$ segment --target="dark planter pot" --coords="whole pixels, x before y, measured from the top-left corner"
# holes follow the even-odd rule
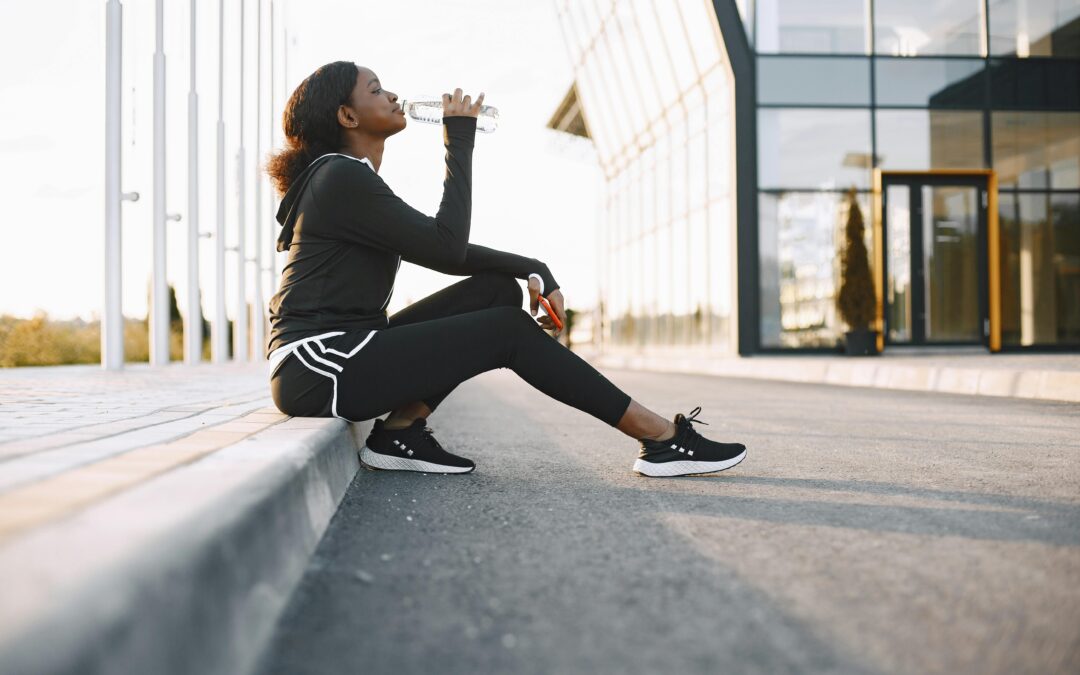
[[[849,356],[869,356],[879,354],[876,347],[877,331],[866,329],[845,332],[845,354]]]

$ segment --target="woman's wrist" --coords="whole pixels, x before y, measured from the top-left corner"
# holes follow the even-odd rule
[[[477,117],[468,116],[450,116],[443,118],[444,132],[444,144],[448,144],[452,140],[460,141],[471,145],[474,141],[476,130]]]

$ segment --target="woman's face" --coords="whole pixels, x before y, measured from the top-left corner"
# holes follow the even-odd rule
[[[385,90],[374,71],[359,66],[356,83],[346,105],[353,114],[348,116],[358,128],[371,134],[389,136],[403,130],[406,125],[406,116],[398,102],[398,97],[395,93]]]

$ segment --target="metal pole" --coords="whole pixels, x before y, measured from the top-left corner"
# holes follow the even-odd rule
[[[184,334],[185,340],[185,361],[189,366],[201,362],[203,336],[199,270],[199,189],[198,166],[198,98],[196,84],[196,61],[197,45],[196,14],[196,0],[190,0],[190,89],[188,99],[188,119],[189,123],[188,142],[188,277],[187,294],[188,318]]]
[[[256,358],[262,359],[265,348],[265,316],[262,261],[263,253],[262,236],[265,225],[262,218],[263,195],[262,191],[263,181],[263,173],[260,169],[262,154],[261,136],[262,98],[262,0],[257,0],[257,14],[256,31],[257,39],[256,62],[255,133],[254,199],[255,217],[254,268],[255,272],[254,281],[253,342]]]
[[[244,138],[244,91],[245,87],[244,76],[245,36],[245,0],[240,0],[240,57],[238,90],[240,98],[239,107],[239,124],[238,131],[239,145],[237,155],[238,212],[237,261],[237,314],[234,335],[234,358],[239,361],[248,361],[248,311],[246,295],[246,276],[247,266],[245,236],[246,224],[246,176]]]
[[[165,56],[163,52],[163,0],[157,0],[155,21],[156,39],[156,48],[154,56],[154,96],[153,181],[154,185],[153,208],[153,247],[152,296],[150,319],[150,364],[156,366],[169,364],[169,326],[170,318],[166,269],[166,190],[165,105]]]
[[[106,53],[105,200],[104,311],[100,319],[101,363],[104,370],[122,371],[124,360],[124,343],[122,306],[121,241],[121,99],[122,63],[122,7],[119,0],[107,0],[106,5]]]
[[[223,116],[224,104],[224,0],[219,0],[219,70],[217,140],[216,155],[217,165],[215,257],[215,318],[212,328],[212,362],[217,363],[224,363],[228,356],[228,323],[226,311],[225,288],[225,128]]]

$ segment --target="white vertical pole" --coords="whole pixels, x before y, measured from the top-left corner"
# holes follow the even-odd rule
[[[256,33],[257,38],[256,61],[255,132],[254,202],[255,216],[254,268],[255,272],[254,281],[253,341],[254,357],[262,360],[265,349],[265,316],[262,261],[263,255],[262,232],[266,225],[262,219],[263,196],[263,173],[260,168],[262,156],[262,130],[261,126],[262,108],[262,12],[263,0],[257,0],[257,10]]]
[[[188,256],[188,277],[187,296],[188,314],[185,333],[185,362],[189,365],[198,364],[201,360],[203,336],[199,270],[199,189],[198,166],[198,99],[196,85],[196,61],[197,45],[196,14],[196,0],[190,0],[190,89],[188,99]]]
[[[228,323],[226,310],[225,283],[225,126],[223,117],[224,103],[224,0],[219,0],[219,70],[217,140],[216,154],[217,164],[215,254],[215,317],[212,328],[212,361],[219,364],[227,361],[228,353]]]
[[[247,265],[245,235],[246,231],[246,182],[244,136],[244,94],[245,84],[244,77],[245,37],[245,0],[240,0],[240,62],[238,87],[240,99],[239,106],[239,120],[238,133],[239,143],[237,158],[238,210],[237,263],[237,304],[234,337],[234,358],[239,361],[248,361],[248,312],[246,294],[246,279]]]
[[[106,5],[106,50],[105,207],[104,310],[101,317],[101,364],[104,370],[122,370],[124,361],[124,343],[122,306],[121,241],[121,105],[122,53],[122,7],[119,0],[107,0]]]
[[[150,319],[150,363],[155,366],[169,364],[169,322],[170,318],[166,269],[166,235],[165,90],[165,56],[163,52],[163,0],[157,0],[155,21],[156,47],[154,56],[153,189],[153,248],[152,297]]]

